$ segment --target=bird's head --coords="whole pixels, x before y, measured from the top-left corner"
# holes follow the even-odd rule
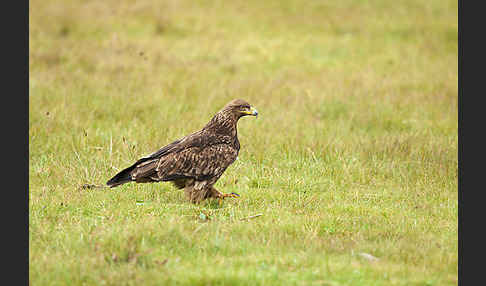
[[[247,102],[244,100],[240,99],[236,99],[231,101],[221,110],[232,114],[237,118],[238,118],[249,115],[252,116],[258,116],[258,111]]]
[[[229,133],[235,135],[236,133],[236,126],[238,121],[241,117],[249,115],[254,116],[258,116],[258,111],[247,102],[240,99],[236,99],[231,101],[227,104],[218,112],[214,116],[211,120],[205,127],[205,128],[217,133]]]

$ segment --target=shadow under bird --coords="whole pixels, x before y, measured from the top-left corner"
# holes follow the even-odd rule
[[[118,173],[106,183],[110,187],[115,187],[130,182],[142,183],[171,181],[178,189],[184,189],[187,198],[194,203],[198,203],[208,198],[218,198],[220,205],[225,197],[240,197],[235,193],[224,194],[217,190],[213,186],[228,167],[236,160],[240,148],[240,144],[237,135],[237,121],[244,116],[258,116],[257,110],[244,100],[236,99],[226,104],[202,129],[173,142],[153,153],[138,160],[134,164]]]

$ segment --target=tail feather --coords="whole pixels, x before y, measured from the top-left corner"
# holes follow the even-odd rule
[[[157,164],[157,158],[152,158],[146,157],[148,158],[143,158],[134,163],[133,165],[121,171],[112,178],[106,183],[110,187],[115,187],[122,184],[133,181],[142,182],[149,182],[154,181],[150,178],[155,172]],[[136,180],[132,178],[132,175],[137,178]]]
[[[117,174],[106,183],[109,187],[115,187],[122,184],[132,181],[131,175],[130,173],[134,167],[135,166],[132,166],[123,170]]]

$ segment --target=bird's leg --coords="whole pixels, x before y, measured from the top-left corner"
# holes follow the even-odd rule
[[[238,194],[233,192],[231,193],[222,193],[214,188],[213,186],[212,189],[213,197],[218,198],[219,205],[221,205],[224,199],[227,197],[239,198],[241,196]]]
[[[189,200],[191,202],[195,204],[197,204],[207,198],[207,191],[205,190],[196,190],[193,186],[189,186],[184,189],[186,196]]]

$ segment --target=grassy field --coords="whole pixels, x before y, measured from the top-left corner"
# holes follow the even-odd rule
[[[43,1],[29,1],[29,278],[32,285],[457,285],[458,243],[457,93],[458,85],[457,1],[419,0],[269,1]],[[215,201],[193,206],[170,184],[127,184],[115,189],[81,190],[80,184],[101,184],[135,160],[205,125],[224,104],[234,98],[243,98],[259,109],[259,118],[244,118],[239,122],[240,156],[215,185],[220,191],[240,193],[241,199],[226,200],[221,208]],[[263,214],[252,219],[242,219],[257,214]]]

